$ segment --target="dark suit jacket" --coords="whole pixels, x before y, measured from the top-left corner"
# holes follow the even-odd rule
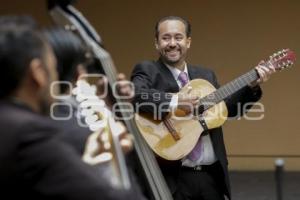
[[[15,102],[0,100],[0,127],[1,131],[0,138],[0,182],[1,198],[6,197],[9,199],[35,199],[39,200],[46,199],[57,199],[80,200],[93,199],[97,200],[102,199],[143,199],[139,193],[135,193],[112,189],[107,183],[98,168],[89,166],[82,162],[80,156],[72,147],[58,139],[59,131],[52,121],[37,114],[24,105]]]
[[[157,107],[161,104],[166,104],[162,107],[165,111],[169,106],[172,97],[166,93],[177,93],[179,90],[177,83],[169,69],[160,61],[145,61],[136,65],[132,73],[131,79],[135,86],[136,95],[133,103],[136,105],[145,102],[151,102],[157,105]],[[230,117],[236,116],[238,112],[238,103],[243,106],[246,102],[256,102],[261,96],[261,90],[258,86],[254,89],[247,86],[227,99],[225,100]],[[227,164],[228,164],[224,142],[223,138],[222,127],[209,130],[215,153],[222,166],[224,172],[225,194],[230,197],[230,189]],[[172,162],[159,159],[158,161],[172,193],[176,191],[176,180],[181,162],[179,161]],[[217,88],[219,87],[216,77],[213,71],[200,67],[188,65],[188,72],[191,80],[198,78],[207,80]],[[154,113],[153,106],[140,106],[139,110],[143,112]],[[168,115],[167,111],[161,113],[162,117]],[[252,106],[248,106],[249,109]]]
[[[73,97],[72,98],[62,101],[63,104],[55,106],[53,110],[53,114],[55,117],[53,121],[61,130],[58,138],[72,146],[80,156],[83,155],[85,146],[88,138],[92,132],[88,127],[85,121],[84,117],[81,116],[78,109],[79,105]],[[137,176],[137,174],[135,174],[135,170],[140,170],[136,167],[139,167],[137,157],[134,152],[129,153],[131,154],[126,154],[125,157],[128,165],[127,168],[129,176],[131,183],[132,191],[135,191],[137,194],[141,192],[140,190],[142,189],[146,190],[145,186],[146,188],[147,183],[144,177]],[[110,173],[109,172],[112,166],[108,164],[98,165],[100,171],[106,172]],[[142,191],[146,195],[148,191]],[[68,102],[70,107],[65,106]],[[140,174],[140,171],[136,172],[136,173]],[[62,120],[56,120],[60,118]],[[139,183],[136,181],[140,181]]]
[[[71,98],[60,102],[64,104],[53,107],[53,111],[52,114],[54,117],[54,121],[57,125],[62,131],[59,137],[64,141],[71,145],[73,147],[74,147],[77,152],[81,155],[83,154],[86,142],[89,136],[92,132],[89,128],[87,124],[85,122],[83,117],[78,113],[78,109],[79,105],[76,101],[74,97]],[[70,106],[65,106],[68,104]]]

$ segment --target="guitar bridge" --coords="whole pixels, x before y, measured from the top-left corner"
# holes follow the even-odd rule
[[[165,119],[164,121],[163,119],[163,122],[170,133],[175,141],[181,140],[180,139],[180,137],[178,133],[174,127],[172,123],[169,119]]]

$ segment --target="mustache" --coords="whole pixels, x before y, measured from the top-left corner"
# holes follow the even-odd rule
[[[167,52],[177,50],[177,51],[181,51],[181,48],[179,47],[171,47],[173,48],[168,48],[164,50]]]

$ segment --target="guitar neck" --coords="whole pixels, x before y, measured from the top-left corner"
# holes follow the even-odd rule
[[[212,107],[225,99],[251,83],[259,78],[259,77],[255,69],[252,70],[228,83],[218,89],[210,94],[200,99],[199,103],[200,105],[201,110],[204,111]]]

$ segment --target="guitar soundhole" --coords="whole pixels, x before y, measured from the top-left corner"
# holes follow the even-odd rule
[[[196,117],[201,116],[202,116],[204,112],[204,105],[203,104],[199,104],[194,111],[194,116],[198,116]]]

